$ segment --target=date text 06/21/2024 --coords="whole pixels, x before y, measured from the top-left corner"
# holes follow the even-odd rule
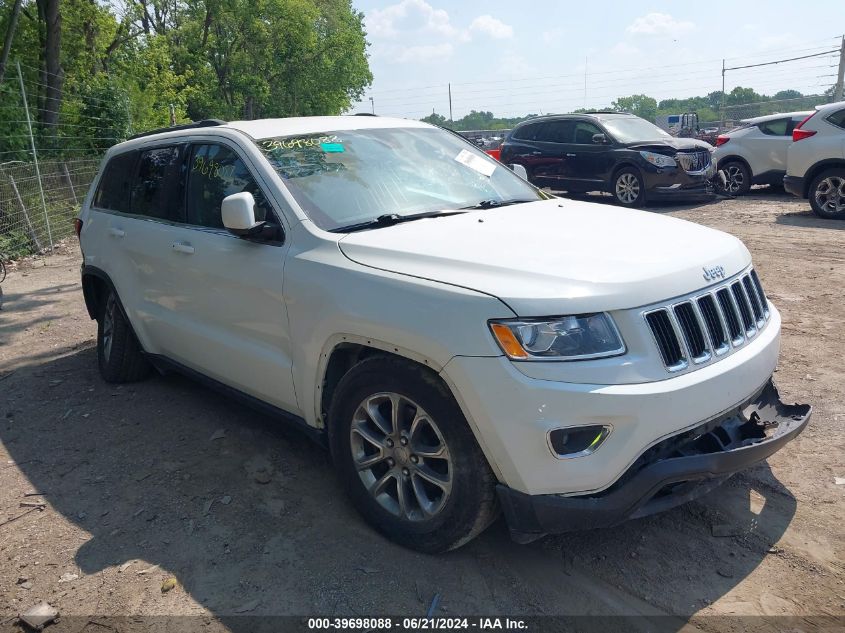
[[[527,630],[527,623],[521,619],[490,617],[465,618],[459,617],[409,617],[400,619],[387,617],[359,617],[357,618],[309,618],[307,624],[309,630],[390,630],[395,628],[402,630]]]

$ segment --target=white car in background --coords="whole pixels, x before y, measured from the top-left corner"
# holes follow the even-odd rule
[[[786,171],[786,160],[787,150],[792,141],[792,133],[797,124],[813,113],[810,111],[769,115],[743,120],[740,126],[717,137],[715,155],[719,170],[725,174],[724,192],[734,195],[742,195],[748,192],[752,184],[781,185]]]
[[[788,150],[787,173],[784,179],[784,188],[798,197],[809,198],[813,211],[821,217],[831,219],[845,219],[845,100],[817,107],[816,111],[799,124],[793,132],[793,143]]]

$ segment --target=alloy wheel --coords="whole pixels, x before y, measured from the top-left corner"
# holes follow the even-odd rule
[[[114,335],[114,313],[116,306],[114,295],[110,294],[107,300],[103,316],[102,336],[103,356],[106,361],[110,360],[110,355],[112,347]]]
[[[615,191],[617,199],[626,204],[631,204],[635,202],[639,196],[640,192],[640,185],[636,176],[629,172],[625,172],[618,177],[616,182]]]
[[[724,171],[726,179],[725,189],[729,194],[734,194],[740,191],[743,187],[745,178],[742,169],[736,165],[729,165]]]
[[[451,493],[453,468],[452,460],[443,435],[434,419],[412,400],[394,392],[384,392],[369,396],[356,408],[350,429],[350,443],[354,464],[360,478],[370,495],[386,510],[395,516],[410,521],[422,521],[436,516],[443,508]]]
[[[815,190],[815,200],[819,208],[825,213],[836,214],[845,212],[845,178],[837,176],[828,176],[819,182]]]

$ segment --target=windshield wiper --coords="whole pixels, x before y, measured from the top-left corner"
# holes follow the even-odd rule
[[[341,233],[348,233],[363,230],[392,226],[398,224],[426,218],[451,216],[465,213],[465,211],[457,210],[459,211],[436,211],[405,215],[396,214],[394,213],[381,215],[374,219],[363,222],[331,229],[330,232]]]
[[[491,208],[538,201],[537,199],[516,199],[500,200],[490,199],[488,200],[483,200],[475,204],[463,207],[460,209],[489,209]]]

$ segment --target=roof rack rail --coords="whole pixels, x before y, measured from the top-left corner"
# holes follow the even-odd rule
[[[218,119],[205,119],[200,121],[191,123],[155,129],[140,133],[130,136],[128,140],[131,140],[157,134],[180,130],[200,128],[211,127],[224,125],[228,122]]]

